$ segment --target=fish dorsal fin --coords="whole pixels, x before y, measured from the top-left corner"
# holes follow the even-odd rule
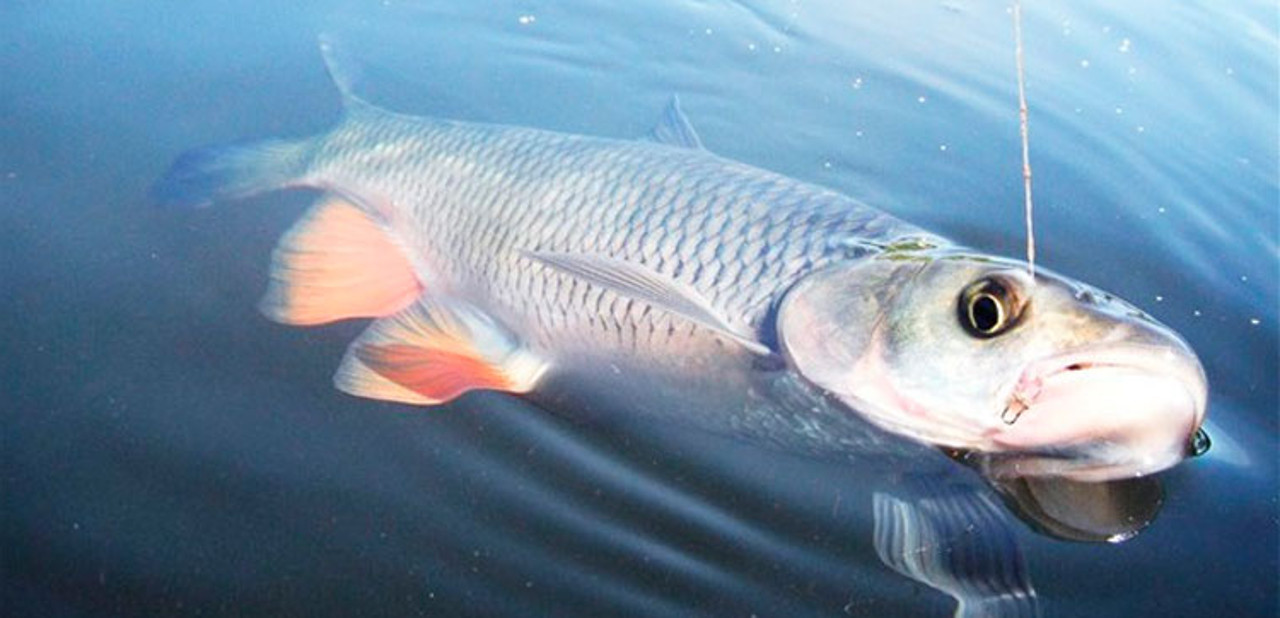
[[[524,393],[532,390],[548,367],[547,363],[523,346],[520,340],[504,326],[472,305],[452,299],[431,299],[424,297],[396,315],[375,321],[348,349],[334,379],[337,388],[350,394],[374,399],[426,405],[446,403],[471,390],[492,390],[513,393]]]
[[[295,325],[311,325],[358,317],[380,317],[393,314],[405,308],[421,295],[423,289],[405,252],[382,227],[358,207],[338,195],[330,194],[323,197],[281,239],[272,255],[268,289],[258,307],[273,321]]]
[[[694,149],[704,149],[702,142],[692,125],[681,109],[678,96],[673,95],[667,105],[658,123],[651,131],[647,138],[655,142],[672,146]]]
[[[637,299],[690,320],[725,336],[756,354],[767,355],[772,352],[748,334],[733,326],[694,288],[641,265],[607,256],[549,252],[527,252],[526,256],[549,267],[626,296]]]
[[[326,34],[321,34],[318,38],[318,44],[327,72],[341,96],[344,108],[348,111],[370,108],[374,106],[356,94],[355,87],[360,78],[359,66]]]

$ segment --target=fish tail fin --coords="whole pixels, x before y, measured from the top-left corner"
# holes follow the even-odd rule
[[[202,207],[221,200],[232,199],[303,183],[313,148],[313,139],[295,140],[270,140],[200,148],[189,151],[178,157],[168,171],[152,189],[152,198],[158,205],[178,207]],[[328,36],[321,34],[317,43],[329,75],[340,94],[348,118],[361,112],[378,109],[355,93],[355,88],[360,73],[359,65],[351,60]]]
[[[168,207],[205,207],[216,201],[239,198],[296,184],[305,176],[310,155],[310,140],[267,140],[257,142],[197,148],[180,155],[165,174],[153,187],[151,192],[154,203]]]
[[[343,106],[348,114],[362,110],[377,108],[356,93],[357,82],[361,81],[361,74],[360,67],[329,35],[321,33],[318,37],[318,46],[328,74],[334,85],[340,94]]]

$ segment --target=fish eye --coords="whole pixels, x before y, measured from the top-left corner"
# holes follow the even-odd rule
[[[987,277],[974,282],[965,288],[959,298],[958,308],[959,320],[967,333],[978,338],[990,338],[1000,335],[1016,324],[1021,311],[1021,306],[1016,295],[1011,291],[1012,287],[993,277]]]

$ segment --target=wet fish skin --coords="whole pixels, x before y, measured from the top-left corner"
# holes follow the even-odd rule
[[[216,151],[180,158],[167,180],[177,177],[194,162],[259,158],[239,166],[272,172],[242,184],[317,188],[345,197],[374,215],[402,247],[427,289],[467,300],[498,316],[544,355],[605,356],[611,351],[662,359],[676,349],[683,355],[741,356],[723,337],[647,304],[547,267],[530,254],[605,255],[638,264],[693,289],[733,328],[752,337],[768,337],[766,318],[781,293],[806,273],[850,256],[848,238],[864,245],[889,244],[902,237],[930,237],[926,232],[836,192],[717,156],[705,150],[645,141],[586,137],[525,128],[441,120],[391,113],[354,100],[341,124],[328,134],[296,141],[268,141],[258,153]],[[244,195],[239,182],[201,180],[200,187],[163,187],[160,194],[199,204]],[[208,186],[223,192],[206,195]]]
[[[966,250],[836,192],[707,153],[674,100],[651,141],[596,138],[524,128],[407,116],[379,109],[346,92],[346,116],[332,131],[315,137],[199,150],[180,157],[155,189],[160,202],[196,206],[282,187],[311,187],[325,195],[284,238],[276,251],[263,312],[282,323],[311,324],[355,317],[379,318],[350,348],[334,379],[338,387],[355,395],[427,405],[446,402],[470,390],[486,389],[548,397],[548,385],[622,403],[720,430],[728,428],[775,443],[795,443],[774,434],[791,431],[820,450],[866,443],[855,419],[928,444],[985,451],[1053,452],[1043,473],[1103,479],[1162,470],[1182,457],[1182,444],[1204,418],[1204,370],[1178,335],[1118,301],[1101,303],[1080,296],[1081,285],[1047,271],[1030,280],[1019,263]],[[995,286],[982,315],[1002,319],[999,334],[975,334],[962,307],[974,286]],[[818,391],[799,398],[815,404],[780,410],[770,389],[796,375]],[[1103,413],[1110,397],[1138,411],[1113,418]],[[1014,403],[1029,419],[1006,427]],[[1076,404],[1089,407],[1089,415],[1062,414]]]
[[[714,339],[663,312],[550,269],[526,256],[536,252],[608,256],[642,265],[696,290],[735,327],[758,333],[773,300],[799,277],[845,255],[829,239],[847,237],[879,242],[924,232],[832,191],[718,157],[706,151],[635,140],[610,140],[522,128],[434,120],[391,114],[366,107],[356,109],[337,130],[313,144],[303,183],[338,192],[374,209],[411,251],[426,285],[476,299],[513,322],[540,347],[551,349],[573,341],[594,351],[603,346],[634,352],[666,353],[673,344],[687,349],[710,344]]]

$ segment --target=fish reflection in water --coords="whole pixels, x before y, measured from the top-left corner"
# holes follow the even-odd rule
[[[835,192],[708,153],[675,100],[647,140],[617,140],[402,115],[379,109],[354,95],[345,60],[326,42],[330,70],[343,93],[347,112],[338,127],[319,136],[195,150],[179,158],[155,189],[159,202],[192,207],[285,187],[319,188],[325,195],[282,239],[273,256],[270,286],[260,306],[269,318],[306,326],[365,316],[376,320],[349,348],[333,380],[339,389],[364,398],[435,406],[477,389],[522,394],[549,409],[609,409],[612,413],[691,425],[818,457],[864,458],[927,445],[954,455],[981,472],[1015,512],[1044,532],[1077,540],[1117,540],[1135,532],[1158,510],[1159,490],[1152,482],[1126,484],[1116,481],[1157,472],[1178,463],[1205,418],[1206,384],[1198,359],[1178,335],[1122,300],[1041,268],[1032,276],[1022,263],[966,249]],[[990,491],[931,490],[875,494],[876,550],[887,566],[956,597],[963,613],[1010,603],[1019,611],[1033,609],[1035,598],[1011,532]]]

